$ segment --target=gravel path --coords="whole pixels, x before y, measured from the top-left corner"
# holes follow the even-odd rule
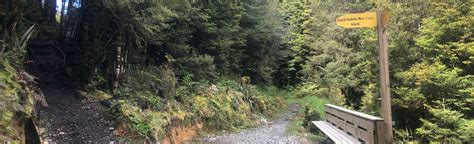
[[[299,109],[297,105],[291,105],[288,112],[283,114],[278,120],[264,124],[254,129],[245,130],[238,133],[220,135],[214,136],[210,136],[202,140],[203,143],[227,144],[232,143],[259,143],[257,144],[266,143],[272,143],[270,144],[277,143],[300,143],[305,144],[310,142],[297,136],[293,136],[286,133],[286,127],[291,119],[295,116]]]
[[[39,106],[37,108],[37,115],[40,121],[38,124],[43,140],[46,141],[60,143],[84,143],[89,142],[108,143],[115,140],[113,133],[113,126],[111,122],[104,119],[103,106],[97,102],[84,99],[78,99],[75,95],[75,90],[65,85],[70,84],[70,83],[60,71],[60,67],[63,61],[62,60],[55,51],[55,49],[50,47],[46,47],[42,48],[35,48],[33,52],[36,54],[33,62],[28,65],[28,72],[39,78],[39,86],[44,94],[48,105],[47,107]]]

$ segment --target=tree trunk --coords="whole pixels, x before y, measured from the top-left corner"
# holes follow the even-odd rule
[[[114,77],[112,83],[112,91],[114,90],[118,87],[119,83],[119,79],[121,74],[122,66],[122,55],[121,57],[122,51],[122,49],[119,45],[116,50],[116,57],[114,71]]]
[[[47,20],[50,24],[55,25],[56,25],[56,0],[47,0],[45,3],[46,7],[45,6],[47,13],[46,12]]]
[[[66,0],[62,0],[62,2],[60,14],[60,21],[59,36],[58,40],[59,46],[62,50],[63,48],[63,47],[65,36],[64,38],[65,34],[65,6]]]

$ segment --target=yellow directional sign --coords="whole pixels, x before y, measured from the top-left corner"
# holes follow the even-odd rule
[[[367,12],[365,13],[348,14],[340,16],[336,20],[336,25],[346,28],[359,28],[376,27],[377,25],[377,19],[376,12]]]

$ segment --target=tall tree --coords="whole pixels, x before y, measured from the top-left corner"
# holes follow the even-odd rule
[[[285,39],[284,37],[285,31],[283,27],[283,21],[278,11],[277,3],[261,1],[256,2],[254,1],[244,1],[243,4],[245,12],[241,21],[240,25],[244,31],[246,43],[245,42],[244,52],[241,58],[240,64],[242,67],[244,76],[250,76],[254,82],[259,83],[272,84],[274,79],[272,79],[279,65],[281,65],[280,61],[287,56],[286,47],[283,46]]]

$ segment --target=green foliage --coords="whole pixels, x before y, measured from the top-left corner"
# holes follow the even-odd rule
[[[416,2],[414,3],[395,3],[390,5],[390,9],[392,10],[392,17],[388,26],[389,30],[388,38],[390,42],[389,43],[389,51],[391,56],[389,58],[391,69],[391,71],[400,72],[409,69],[412,65],[421,60],[420,57],[422,57],[422,51],[420,51],[419,47],[415,45],[416,41],[415,39],[419,36],[420,31],[419,30],[422,23],[423,19],[427,17],[430,12],[426,10],[417,8],[420,7],[429,7],[430,4],[427,2]]]
[[[153,67],[149,67],[141,70],[131,72],[125,75],[122,83],[116,94],[121,99],[130,99],[143,108],[147,108],[157,110],[161,110],[164,106],[163,99],[169,98],[173,98],[176,90],[175,88],[176,84],[175,79],[173,75],[169,69],[158,69]]]
[[[223,2],[218,2],[210,1],[208,2],[198,2],[194,4],[199,10],[199,15],[202,16],[200,20],[204,22],[203,27],[198,21],[198,27],[193,33],[193,46],[197,49],[197,53],[210,55],[214,57],[217,70],[223,74],[235,74],[241,71],[238,66],[239,60],[242,54],[242,50],[241,48],[244,44],[244,40],[241,34],[242,29],[239,26],[239,21],[241,20],[242,10],[240,3],[235,1]]]
[[[325,118],[325,114],[324,116],[325,110],[325,104],[327,104],[331,102],[327,99],[323,97],[314,96],[314,95],[312,96],[308,96],[301,98],[289,99],[289,103],[295,103],[299,105],[300,107],[305,108],[305,109],[300,109],[301,113],[302,112],[307,108],[308,108],[308,112],[313,112],[318,113],[321,115],[318,117],[323,118]]]
[[[257,86],[257,89],[258,95],[262,95],[271,97],[275,97],[288,98],[294,97],[294,93],[293,93],[292,89],[282,89],[275,86]]]
[[[394,104],[400,107],[405,112],[398,114],[403,117],[407,117],[421,120],[421,127],[417,129],[417,132],[423,139],[431,141],[445,141],[449,142],[462,141],[466,141],[466,139],[460,139],[460,134],[465,132],[461,131],[460,125],[466,120],[465,114],[470,111],[474,96],[468,91],[473,87],[472,76],[461,76],[460,74],[461,70],[456,68],[452,69],[447,68],[445,65],[438,63],[431,64],[421,63],[413,66],[410,70],[396,74],[397,78],[402,80],[404,87],[399,87],[394,91],[398,94],[394,98]],[[416,122],[411,121],[411,123],[407,123],[407,125],[415,125]],[[429,116],[423,116],[419,113],[424,113]],[[416,113],[412,113],[407,111],[418,112]]]
[[[363,95],[363,88],[369,83],[374,81],[374,72],[366,69],[374,68],[375,55],[373,51],[375,48],[375,38],[374,31],[370,30],[349,30],[338,27],[333,24],[333,20],[342,14],[345,9],[352,9],[355,11],[362,11],[370,9],[372,6],[364,3],[358,4],[341,5],[336,3],[319,3],[312,5],[308,5],[301,3],[290,3],[283,5],[283,10],[287,15],[290,27],[294,32],[288,35],[290,36],[288,44],[292,46],[293,58],[289,64],[296,78],[304,81],[300,87],[304,89],[310,89],[318,95],[327,97],[332,100],[335,104],[342,105],[346,105],[356,107],[360,107],[360,100]]]
[[[467,120],[461,121],[460,128],[461,129],[457,131],[460,131],[461,133],[459,138],[464,141],[469,142],[470,142],[474,141],[474,127],[471,126],[474,125],[474,120],[471,119]]]
[[[315,132],[310,129],[315,127],[309,125],[309,122],[312,121],[325,118],[325,104],[331,103],[330,102],[327,98],[315,96],[316,95],[310,95],[312,96],[307,96],[299,98],[291,98],[288,100],[290,104],[297,104],[300,108],[297,114],[294,119],[293,118],[287,126],[287,128],[288,132],[293,134],[298,135],[309,138],[313,140],[318,141],[322,140],[322,137],[312,132]]]
[[[319,94],[325,95],[321,93],[320,92],[321,89],[320,89],[318,84],[312,83],[302,83],[296,87],[294,91],[296,92],[294,96],[298,98],[306,97],[307,96],[311,96]]]
[[[159,80],[158,84],[160,87],[160,89],[159,89],[163,97],[167,99],[173,99],[176,95],[177,79],[170,65],[164,65],[160,68],[159,75]]]
[[[31,84],[31,80],[30,80],[24,76],[30,76],[23,72],[19,73],[11,66],[7,60],[0,59],[0,121],[0,139],[7,140],[19,140],[20,136],[17,135],[20,130],[14,121],[20,121],[32,116],[36,102],[40,102],[44,105],[47,105],[45,101],[43,96],[38,93],[34,91],[36,87]]]
[[[46,105],[44,98],[39,93],[35,92],[36,88],[35,85],[34,78],[23,70],[25,63],[27,46],[29,43],[30,39],[34,34],[35,26],[29,23],[25,24],[23,19],[23,15],[18,15],[21,11],[26,9],[25,2],[12,2],[8,7],[2,1],[0,4],[0,31],[0,101],[0,139],[9,141],[10,140],[20,140],[20,136],[17,135],[19,130],[18,127],[14,121],[19,121],[27,118],[31,116],[36,102],[35,98],[41,99],[44,105]],[[24,13],[27,15],[30,13]]]
[[[284,47],[286,29],[283,26],[284,21],[278,11],[278,5],[270,2],[248,1],[242,3],[245,10],[240,25],[244,32],[246,41],[243,54],[240,61],[241,68],[243,69],[243,76],[247,76],[251,77],[253,83],[261,84],[274,84],[274,81],[278,82],[280,78],[274,75],[278,72],[277,69],[283,62],[284,58],[288,56],[288,48]]]
[[[188,74],[183,76],[178,84],[172,69],[167,64],[159,68],[153,67],[148,67],[135,71],[129,73],[124,76],[124,80],[116,94],[118,98],[115,102],[110,112],[115,121],[121,124],[125,124],[136,136],[145,137],[149,140],[158,140],[163,137],[172,125],[182,125],[191,124],[197,122],[204,122],[206,128],[212,130],[235,130],[253,125],[257,119],[256,115],[271,115],[274,111],[278,110],[279,106],[285,105],[284,101],[281,97],[271,95],[266,91],[257,90],[254,86],[242,86],[234,80],[225,80],[219,81],[216,85],[212,85],[195,81],[193,74]]]
[[[378,109],[379,109],[381,104],[380,103],[378,100],[377,91],[378,90],[375,84],[369,84],[364,90],[364,95],[361,100],[361,111],[371,115],[378,115]]]
[[[82,98],[86,98],[95,100],[100,101],[108,100],[112,98],[112,96],[105,92],[100,90],[96,90],[88,91],[77,90],[76,92],[78,96]]]
[[[19,34],[17,37],[16,33],[17,34],[20,32],[16,32],[17,28],[14,28],[12,32],[14,35],[10,36],[10,39],[6,39],[7,43],[5,43],[2,47],[2,51],[0,51],[0,56],[3,57],[13,59],[24,59],[26,52],[28,42],[34,31],[34,25],[28,29],[20,36]],[[23,66],[23,61],[14,60],[14,66]]]
[[[470,10],[468,9],[473,6],[466,2],[461,2],[450,6],[449,4],[441,3],[434,3],[431,7],[433,8],[431,13],[435,14],[423,20],[423,24],[420,30],[421,34],[416,40],[416,44],[422,48],[429,59],[434,60],[439,60],[449,67],[457,67],[463,69],[466,74],[474,74],[473,64],[472,58],[474,55],[472,51],[474,44],[474,39],[473,35],[474,29],[474,16]]]
[[[321,120],[321,115],[323,114],[321,114],[317,111],[309,111],[311,110],[307,107],[305,107],[303,119],[303,127],[308,128],[312,127],[313,125],[312,121],[317,121]]]
[[[291,51],[290,60],[288,66],[289,77],[289,81],[294,81],[290,83],[298,82],[300,75],[299,71],[301,71],[303,66],[306,62],[308,57],[307,57],[310,53],[310,42],[312,39],[311,27],[315,19],[311,19],[312,14],[312,10],[310,6],[299,2],[293,3],[286,3],[282,4],[280,9],[282,9],[284,18],[288,23],[289,28],[287,36],[289,46]]]
[[[176,64],[178,67],[179,72],[177,73],[180,75],[186,76],[186,74],[194,76],[193,77],[193,78],[199,81],[204,80],[213,80],[217,78],[217,71],[214,63],[214,59],[211,56],[207,55],[203,55],[205,56],[187,57],[179,59],[176,60]]]
[[[132,105],[128,102],[124,100],[118,100],[111,109],[111,113],[113,118],[119,123],[124,123],[132,130],[138,134],[145,137],[149,140],[155,140],[161,136],[163,136],[166,132],[164,127],[170,123],[170,118],[169,120],[170,114],[168,113],[164,113],[148,110],[143,110],[138,107]]]
[[[466,142],[471,142],[473,139],[473,132],[468,130],[472,130],[472,126],[464,125],[467,123],[472,123],[463,118],[463,114],[458,111],[453,110],[448,107],[441,102],[437,101],[438,104],[432,107],[427,105],[428,111],[433,116],[431,119],[427,119],[421,118],[422,124],[421,128],[417,128],[417,133],[423,138],[430,141],[437,142],[457,143]]]
[[[395,86],[393,100],[395,106],[394,113],[398,129],[404,129],[399,136],[404,141],[419,139],[426,141],[456,143],[472,141],[472,134],[466,131],[464,124],[472,120],[473,97],[472,92],[473,84],[471,52],[469,52],[472,46],[472,10],[467,2],[462,1],[457,3],[427,3],[397,4],[392,6],[399,8],[395,13],[393,31],[395,36],[389,37],[397,42],[393,46],[392,56],[404,55],[404,57],[392,57],[393,61],[401,62],[394,64]],[[413,8],[421,5],[428,7],[430,11],[419,11]]]
[[[167,61],[165,54],[159,53],[157,46],[162,45],[164,41],[168,38],[164,31],[171,27],[170,21],[178,15],[162,4],[150,5],[145,5],[134,3],[107,3],[103,4],[99,1],[82,1],[81,8],[85,8],[82,21],[82,26],[78,28],[81,32],[77,41],[81,49],[79,51],[80,59],[71,59],[71,61],[78,61],[79,65],[73,67],[74,77],[80,82],[86,84],[97,82],[97,77],[103,78],[107,82],[114,78],[109,73],[114,67],[117,55],[117,47],[121,47],[121,55],[124,59],[124,65],[131,63],[141,65],[148,63],[162,63]],[[101,85],[105,85],[103,81]],[[107,88],[105,86],[100,87]]]
[[[1,113],[0,114],[0,137],[8,137],[13,135],[12,121],[16,112],[22,111],[23,107],[20,103],[19,91],[21,87],[17,80],[16,73],[13,67],[10,66],[5,60],[1,60],[0,71],[0,103],[1,107],[0,108]]]
[[[424,2],[402,3],[392,3],[384,5],[391,9],[392,17],[388,27],[391,80],[393,99],[393,109],[397,138],[404,141],[422,140],[423,142],[434,141],[467,142],[472,139],[470,134],[460,134],[466,133],[464,125],[473,118],[472,108],[473,98],[472,40],[472,4],[466,1],[460,1],[453,3],[434,3]],[[343,29],[334,25],[334,19],[344,13],[352,13],[368,11],[374,11],[376,5],[369,3],[329,3],[315,2],[308,4],[297,2],[283,2],[280,8],[288,27],[288,46],[291,50],[291,57],[287,65],[290,69],[281,79],[290,78],[294,80],[298,79],[302,81],[295,89],[296,97],[307,97],[311,95],[316,95],[326,97],[334,104],[347,106],[372,115],[378,115],[380,104],[376,46],[377,38],[374,29]],[[417,9],[424,6],[428,9]]]
[[[81,57],[90,57],[90,59],[81,59],[80,65],[74,69],[77,78],[83,82],[90,83],[96,82],[94,72],[108,81],[112,79],[108,73],[114,64],[115,52],[116,47],[121,46],[125,53],[126,63],[134,64],[159,66],[169,62],[173,63],[175,73],[180,77],[191,73],[196,81],[213,80],[219,77],[235,77],[243,75],[251,76],[254,82],[271,84],[275,78],[276,68],[285,62],[279,60],[285,57],[283,44],[284,29],[275,3],[243,2],[234,1],[230,2],[192,2],[180,0],[182,1],[162,2],[150,5],[130,3],[107,3],[103,5],[94,1],[82,3],[87,7],[85,22],[90,27],[81,29],[86,35],[82,35],[80,40],[81,48]],[[104,29],[105,24],[110,28]]]

